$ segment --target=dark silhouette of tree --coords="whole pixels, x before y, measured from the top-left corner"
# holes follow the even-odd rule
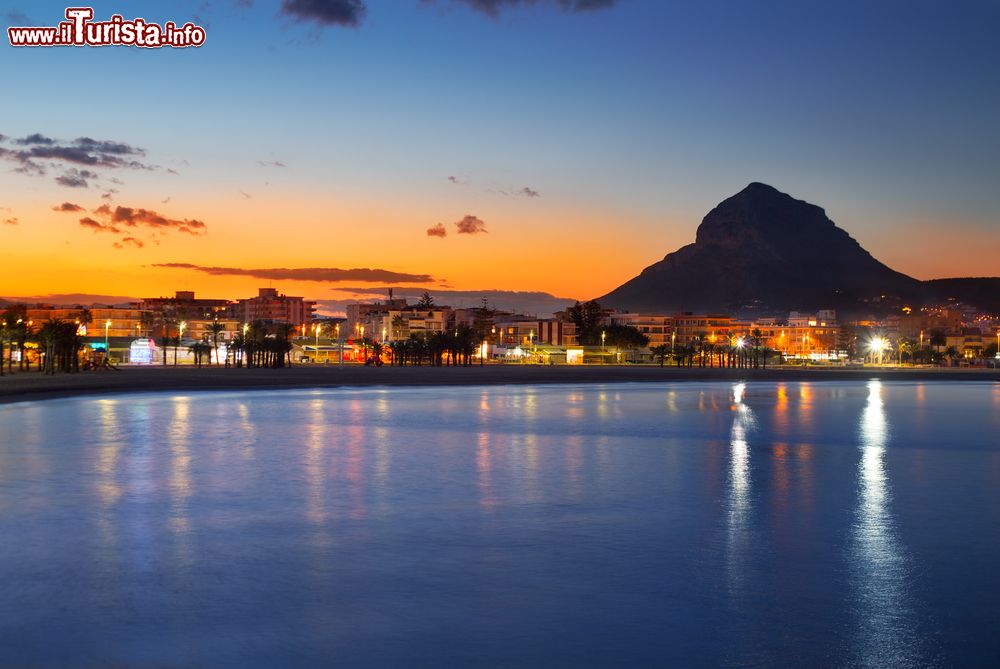
[[[653,355],[654,360],[658,361],[660,367],[663,368],[667,357],[671,355],[670,346],[663,344],[652,346],[650,350]]]
[[[576,327],[577,337],[578,342],[583,345],[596,345],[600,343],[601,323],[604,317],[604,312],[598,302],[592,300],[584,303],[576,302],[568,311],[568,316]]]
[[[214,320],[209,326],[208,331],[211,335],[212,339],[213,352],[217,360],[218,352],[218,343],[220,335],[225,331],[225,326],[217,320]],[[212,362],[211,355],[209,358],[209,365],[211,366]]]

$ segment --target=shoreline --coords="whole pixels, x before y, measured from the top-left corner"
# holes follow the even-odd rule
[[[731,381],[819,382],[832,381],[953,381],[1000,382],[1000,369],[938,368],[858,368],[778,367],[765,369],[689,368],[623,365],[593,366],[490,365],[483,367],[375,367],[349,366],[298,366],[280,369],[164,367],[122,368],[118,371],[85,372],[47,376],[37,372],[15,372],[0,378],[0,404],[84,396],[139,392],[265,390],[318,388],[525,385]]]

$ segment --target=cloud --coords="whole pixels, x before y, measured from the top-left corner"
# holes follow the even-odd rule
[[[246,192],[241,189],[239,189],[240,194],[245,198],[247,199],[251,199],[252,195]]]
[[[126,248],[130,246],[134,248],[143,248],[145,244],[140,240],[133,237],[125,237],[119,242],[114,242],[113,247],[117,249],[122,249]]]
[[[258,161],[259,166],[264,167],[286,168],[288,166],[284,162],[280,161]]]
[[[366,11],[365,3],[361,0],[282,0],[281,7],[281,12],[299,22],[314,22],[324,26],[356,27],[363,21]]]
[[[121,234],[124,232],[115,226],[102,223],[90,217],[84,217],[79,220],[79,225],[95,232],[109,232],[113,234]]]
[[[20,145],[32,145],[36,144],[43,145],[51,145],[55,143],[54,139],[46,137],[38,133],[33,134],[17,140],[13,143]]]
[[[167,173],[173,175],[179,175],[179,173],[178,171],[173,169],[174,168],[167,168]]]
[[[462,183],[457,176],[448,176],[447,178],[450,182],[454,184],[458,184]]]
[[[470,234],[487,233],[485,222],[473,215],[466,215],[463,219],[455,223],[459,234]]]
[[[38,133],[34,133],[18,139],[12,139],[0,134],[0,143],[7,143],[9,147],[0,146],[0,160],[15,164],[15,172],[33,175],[45,175],[49,169],[81,166],[90,169],[121,169],[154,170],[159,168],[144,162],[145,150],[126,143],[82,137],[69,141],[58,140]],[[56,179],[59,183],[73,187],[86,187],[79,177],[67,172]],[[89,178],[83,177],[84,182]]]
[[[519,195],[531,198],[535,198],[540,197],[540,193],[532,188],[526,186],[516,191],[516,194]]]
[[[240,276],[248,276],[261,279],[327,282],[356,281],[394,283],[408,282],[419,283],[427,283],[435,281],[430,275],[405,273],[381,269],[359,268],[348,269],[334,268],[242,268],[203,266],[188,263],[158,263],[151,266],[160,268],[183,269],[196,271],[211,275]]]
[[[16,217],[11,217],[3,220],[4,225],[15,226],[19,226],[19,219]]]
[[[476,10],[495,18],[505,9],[521,7],[528,7],[538,5],[553,5],[566,12],[580,12],[601,10],[611,8],[617,4],[619,0],[451,0],[468,6]]]
[[[76,212],[83,211],[83,207],[79,205],[73,203],[67,202],[63,202],[62,204],[58,205],[52,207],[53,210],[59,212]]]
[[[443,224],[439,223],[427,229],[426,234],[429,236],[443,238],[447,236],[447,230]]]
[[[79,170],[75,168],[71,168],[55,179],[58,184],[68,187],[77,188],[85,188],[89,187],[89,181],[99,178],[95,172],[88,170]]]
[[[109,217],[112,224],[122,224],[128,227],[136,227],[141,226],[156,229],[174,229],[178,231],[198,236],[207,233],[207,225],[202,221],[195,219],[171,219],[155,211],[142,208],[137,208],[118,206],[112,210],[109,205],[105,204],[98,208],[94,213]]]

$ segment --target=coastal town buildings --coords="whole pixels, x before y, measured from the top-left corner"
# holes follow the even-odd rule
[[[260,288],[256,297],[237,300],[233,312],[242,321],[248,323],[259,321],[270,323],[286,323],[298,326],[305,323],[309,323],[314,319],[316,303],[312,301],[308,301],[301,297],[283,295],[273,288]]]

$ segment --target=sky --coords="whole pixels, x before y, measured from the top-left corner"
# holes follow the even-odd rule
[[[995,200],[1000,188],[1000,76],[1000,2],[748,0],[225,0],[161,2],[93,1],[96,21],[112,16],[203,25],[208,39],[200,48],[71,47],[12,48],[4,34],[0,48],[0,76],[6,88],[0,126],[0,296],[94,295],[147,297],[194,289],[203,297],[248,297],[264,286],[322,301],[331,309],[356,296],[378,297],[389,285],[406,294],[427,289],[473,304],[479,294],[541,312],[553,297],[587,299],[607,293],[674,249],[692,241],[700,219],[717,203],[757,180],[816,204],[887,265],[921,279],[1000,274],[1000,227]],[[0,21],[6,26],[55,26],[67,5],[37,0],[0,0]]]

